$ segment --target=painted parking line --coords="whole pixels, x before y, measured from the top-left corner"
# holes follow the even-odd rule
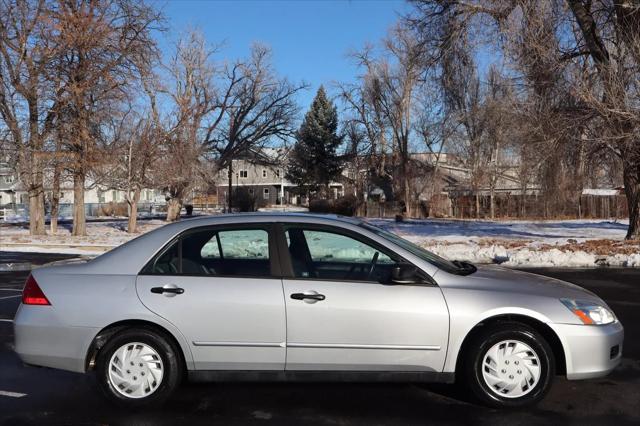
[[[15,398],[20,398],[26,396],[27,396],[27,394],[14,392],[0,390],[0,396],[3,396]]]
[[[18,289],[6,288],[0,288],[0,291],[7,291],[20,292],[23,290]]]
[[[11,319],[0,319],[0,322],[13,322],[13,320]]]

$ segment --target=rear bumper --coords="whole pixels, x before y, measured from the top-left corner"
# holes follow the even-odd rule
[[[76,372],[85,372],[85,360],[88,348],[99,329],[88,327],[75,327],[64,325],[58,320],[52,307],[48,306],[29,306],[21,305],[14,319],[15,351],[25,364],[55,368]]]
[[[565,354],[568,380],[577,380],[601,377],[609,374],[622,360],[622,348],[624,337],[624,331],[620,321],[604,326],[595,326],[560,324],[549,324],[554,330],[561,340]]]

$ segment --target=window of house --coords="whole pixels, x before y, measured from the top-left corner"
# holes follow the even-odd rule
[[[13,183],[14,179],[13,176],[9,175],[8,174],[5,178],[5,182],[8,183]]]
[[[280,170],[278,169],[277,168],[274,172],[274,174],[276,178],[280,178]]]
[[[264,188],[263,191],[263,198],[267,200],[269,199],[269,188]]]
[[[237,276],[266,277],[271,275],[269,252],[269,236],[267,231],[263,229],[228,229],[220,230],[210,229],[190,233],[182,237],[160,255],[147,270],[147,273],[163,275],[220,276]]]
[[[239,175],[240,178],[244,179],[248,177],[248,171],[246,170],[240,170]]]
[[[253,188],[249,188],[248,191],[250,195],[253,195],[254,194],[254,190]]]
[[[267,177],[267,171],[268,170],[264,169],[262,171],[262,177],[265,178]]]

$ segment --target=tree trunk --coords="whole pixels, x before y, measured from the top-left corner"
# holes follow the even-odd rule
[[[477,190],[476,189],[475,200],[475,215],[476,219],[479,219],[480,217],[480,200],[479,195]]]
[[[127,201],[129,205],[129,214],[127,232],[130,233],[135,233],[137,226],[137,205],[139,201],[140,197],[140,189],[136,188],[133,192],[133,200],[129,196]]]
[[[410,184],[410,180],[405,170],[404,179],[404,200],[406,208],[406,214],[408,218],[412,217],[411,210],[411,203]]]
[[[74,193],[73,216],[72,236],[86,236],[86,219],[85,214],[84,191],[85,177],[84,172],[74,172]]]
[[[640,164],[635,164],[631,161],[624,161],[623,165],[624,185],[629,213],[629,225],[627,234],[625,238],[628,240],[640,240]]]
[[[46,235],[45,222],[44,190],[42,186],[38,185],[29,189],[28,193],[29,197],[29,211],[30,231],[30,235]]]
[[[492,220],[495,219],[495,185],[492,183],[490,190],[490,215]]]
[[[52,186],[50,222],[50,230],[52,234],[56,234],[57,230],[58,222],[59,207],[60,197],[60,168],[57,164],[54,168],[54,172],[53,177]]]
[[[175,197],[170,199],[167,203],[167,216],[166,220],[170,222],[179,220],[182,206],[182,198]]]
[[[230,161],[228,171],[228,189],[227,193],[228,203],[228,213],[232,213],[232,190],[233,176],[233,172],[232,161]]]

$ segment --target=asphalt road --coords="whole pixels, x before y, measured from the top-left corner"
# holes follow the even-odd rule
[[[570,281],[596,292],[608,302],[625,326],[626,337],[622,365],[609,376],[602,379],[571,382],[559,377],[547,398],[535,408],[512,411],[491,410],[471,403],[452,386],[433,386],[390,384],[288,384],[252,383],[184,384],[179,393],[162,409],[131,411],[115,408],[102,399],[94,385],[92,376],[23,366],[11,349],[13,340],[11,320],[19,303],[19,292],[31,266],[58,259],[65,256],[0,254],[0,424],[13,426],[22,424],[49,425],[81,424],[86,425],[121,424],[125,425],[228,424],[399,425],[417,424],[534,425],[564,424],[640,425],[640,269],[536,269],[535,272]],[[10,260],[19,271],[1,271]]]

